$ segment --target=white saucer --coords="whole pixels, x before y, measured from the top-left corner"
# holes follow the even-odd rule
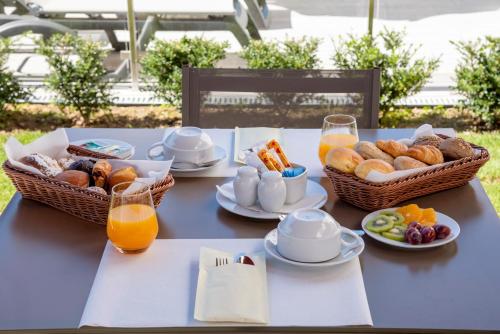
[[[413,245],[406,242],[402,242],[386,238],[379,234],[371,231],[366,228],[368,221],[377,216],[380,212],[385,211],[394,211],[398,208],[396,206],[395,208],[383,209],[373,212],[364,217],[361,224],[363,230],[371,237],[381,242],[392,246],[409,249],[420,249],[438,247],[447,244],[451,242],[457,238],[460,232],[460,227],[456,221],[450,217],[446,215],[436,211],[437,217],[437,224],[447,225],[451,230],[450,235],[445,239],[435,240],[429,243],[423,244]]]
[[[114,139],[106,138],[89,138],[91,139],[86,139],[74,141],[70,142],[70,144],[76,146],[80,146],[88,142],[94,142],[100,145],[104,146],[111,145],[115,145],[119,146],[122,151],[125,152],[123,155],[118,155],[110,153],[102,152],[95,150],[91,150],[93,151],[106,154],[112,155],[117,157],[117,158],[125,160],[130,158],[134,155],[135,151],[135,147],[128,143],[124,141]]]
[[[365,246],[363,239],[355,233],[349,229],[342,227],[342,238],[346,238],[346,241],[352,242],[352,240],[358,239],[359,245],[353,249],[346,252],[344,246],[342,246],[341,253],[336,257],[328,261],[312,263],[294,261],[284,257],[277,251],[277,228],[269,232],[264,239],[264,247],[267,253],[278,260],[293,265],[305,267],[327,267],[339,265],[349,261],[361,254]]]
[[[226,158],[226,153],[225,149],[219,146],[215,145],[214,148],[214,160],[218,160],[217,162],[212,165],[208,166],[201,167],[195,168],[188,168],[182,169],[171,167],[170,171],[175,174],[176,173],[186,173],[197,172],[213,168],[217,166],[223,162]],[[147,159],[151,160],[161,161],[165,160],[163,155],[159,155],[157,159]]]
[[[305,208],[321,208],[326,202],[328,198],[327,192],[321,185],[308,179],[305,198],[292,206],[288,205],[284,205],[281,212],[273,212],[259,211],[260,206],[256,205],[254,209],[246,208],[239,205],[237,203],[223,195],[218,190],[216,194],[216,199],[219,205],[231,212],[241,216],[258,219],[278,219],[281,215],[289,213],[294,209]],[[226,188],[232,191],[232,181],[231,181],[221,186],[221,187]],[[318,197],[318,200],[313,203],[309,200],[313,197]],[[301,202],[305,204],[301,207]]]

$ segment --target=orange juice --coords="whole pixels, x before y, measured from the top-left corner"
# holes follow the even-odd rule
[[[340,147],[353,148],[358,141],[358,137],[352,134],[338,133],[333,133],[329,134],[326,134],[321,137],[319,147],[319,157],[323,165],[325,165],[325,159],[327,154],[331,149]]]
[[[130,251],[138,251],[146,249],[153,241],[156,237],[158,232],[158,224],[155,209],[150,206],[142,204],[127,204],[112,208],[109,213],[107,227],[107,234],[112,243],[118,248],[125,252]]]

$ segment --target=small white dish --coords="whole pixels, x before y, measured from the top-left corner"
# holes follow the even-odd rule
[[[129,159],[134,155],[135,151],[135,147],[129,143],[119,140],[107,138],[93,138],[89,139],[85,139],[70,142],[71,145],[78,146],[94,151],[110,155],[115,156],[120,159],[124,160]],[[108,152],[100,150],[96,150],[82,146],[89,142],[93,142],[103,147],[111,148],[116,146],[117,150],[116,152]]]
[[[453,241],[457,238],[460,233],[460,227],[456,221],[450,217],[440,212],[436,212],[437,218],[437,224],[445,225],[449,227],[451,231],[450,235],[445,239],[435,240],[429,243],[423,244],[413,245],[406,242],[402,242],[386,238],[379,234],[371,231],[366,228],[368,221],[375,217],[379,214],[384,211],[394,211],[399,207],[394,207],[396,208],[391,208],[378,210],[371,213],[364,217],[361,224],[362,228],[366,233],[368,235],[374,239],[386,244],[397,247],[408,249],[422,249],[438,247],[442,246],[449,243]]]
[[[234,191],[232,181],[219,186],[223,189],[224,193],[228,193],[227,197],[223,195],[220,191],[216,191],[216,199],[219,205],[228,211],[241,216],[257,219],[279,219],[283,214],[287,214],[297,209],[304,208],[320,208],[327,202],[328,196],[327,192],[319,183],[309,180],[307,181],[306,194],[304,198],[298,202],[291,205],[286,204],[281,208],[280,212],[265,212],[258,204],[248,208],[240,206],[235,202]]]
[[[182,169],[176,168],[173,166],[171,167],[171,171],[173,174],[178,173],[188,173],[197,172],[213,168],[221,164],[227,158],[226,151],[222,147],[215,145],[214,148],[214,160],[218,160],[215,163],[209,166],[198,167],[194,168],[186,168]],[[148,160],[159,161],[163,161],[168,160],[163,155],[159,155],[152,159],[148,156]]]
[[[350,243],[357,241],[358,245],[353,248],[342,247],[340,254],[336,257],[327,261],[321,262],[300,262],[291,260],[284,257],[278,252],[277,247],[278,233],[277,228],[271,231],[264,237],[264,247],[267,253],[272,257],[282,262],[297,266],[314,268],[329,267],[339,265],[347,262],[359,256],[363,252],[365,245],[363,239],[351,230],[341,226],[341,237],[345,240]]]
[[[336,257],[340,254],[342,247],[347,248],[353,248],[357,247],[356,241],[349,243],[341,238],[341,225],[329,214],[323,210],[307,208],[295,210],[284,218],[278,225],[278,242],[277,247],[278,251],[282,256],[294,261],[303,262],[324,262]]]
[[[305,196],[306,188],[308,177],[308,171],[307,167],[295,164],[294,163],[294,167],[304,167],[305,171],[301,174],[293,177],[284,177],[283,179],[285,183],[286,187],[286,197],[285,204],[292,204],[297,202],[301,200]]]

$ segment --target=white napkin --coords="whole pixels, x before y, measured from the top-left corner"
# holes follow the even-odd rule
[[[433,129],[432,125],[428,124],[423,124],[417,128],[411,138],[404,138],[397,140],[397,141],[406,145],[409,146],[413,145],[416,139],[426,136],[435,136],[436,134]]]
[[[26,145],[21,144],[15,137],[11,136],[7,141],[4,147],[8,161],[14,166],[38,175],[43,175],[38,169],[24,164],[19,161],[20,159],[29,154],[38,153],[51,157],[55,159],[59,159],[71,155],[67,152],[67,148],[69,145],[69,141],[65,129],[58,129],[37,139],[31,143]]]
[[[234,254],[203,247],[200,251],[199,271],[195,305],[194,318],[201,321],[260,323],[267,323],[269,319],[269,314],[265,255],[262,253],[249,255],[253,261],[254,265],[234,263]],[[228,259],[229,264],[216,267],[216,258]]]
[[[314,194],[308,193],[306,188],[306,194],[303,199],[295,203],[291,204],[286,204],[276,213],[290,213],[298,209],[306,207],[312,207],[314,206],[324,199],[324,196],[320,194]],[[221,194],[225,197],[233,202],[235,206],[239,206],[236,202],[236,198],[234,194],[233,182],[229,182],[220,186],[222,190]],[[253,211],[262,212],[266,212],[260,205],[256,204],[245,208]]]
[[[255,127],[251,128],[245,128],[235,127],[234,152],[234,161],[240,163],[246,163],[246,156],[249,149],[260,146],[268,141],[272,139],[276,139],[281,145],[284,149],[284,144],[282,138],[282,129],[280,128]]]

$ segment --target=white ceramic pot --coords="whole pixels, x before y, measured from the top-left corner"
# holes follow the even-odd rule
[[[249,166],[243,166],[238,169],[237,175],[233,182],[234,193],[235,195],[236,201],[240,206],[246,207],[254,205],[257,200],[257,190],[260,179],[256,168]]]
[[[172,132],[169,136],[162,141],[153,144],[148,151],[148,157],[151,159],[156,159],[163,155],[163,159],[171,159],[175,157],[175,162],[179,162],[202,163],[208,161],[214,160],[214,145],[210,137],[202,129],[195,127],[181,127]],[[151,151],[155,148],[161,146],[163,149],[160,154],[153,155]]]
[[[290,214],[278,224],[277,245],[278,252],[283,256],[291,260],[301,262],[320,262],[327,261],[339,255],[343,244],[350,245],[341,239],[341,226],[327,213],[318,209],[298,209]]]
[[[270,212],[278,212],[283,206],[285,202],[286,198],[286,186],[282,176],[280,172],[274,171],[270,171],[263,173],[260,181],[258,185],[258,199],[261,206],[265,211]]]
[[[286,185],[286,197],[285,204],[293,204],[299,201],[304,198],[306,192],[307,184],[308,171],[306,167],[304,167],[305,169],[303,173],[297,176],[293,177],[284,177],[283,179]],[[296,165],[294,163],[294,167],[302,167],[304,166]]]

